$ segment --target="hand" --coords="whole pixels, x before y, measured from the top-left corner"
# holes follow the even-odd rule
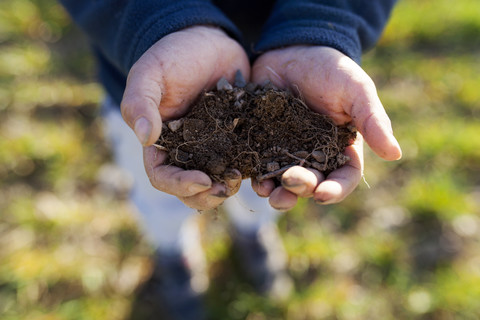
[[[205,173],[196,170],[186,171],[177,167],[164,165],[166,158],[166,153],[151,146],[161,134],[162,121],[180,117],[187,113],[190,105],[203,90],[213,87],[222,76],[233,83],[235,72],[239,69],[248,80],[250,73],[250,68],[247,56],[241,46],[218,28],[205,26],[195,26],[171,34],[161,39],[142,55],[130,70],[121,106],[123,118],[134,131],[144,147],[144,163],[147,174],[153,186],[162,191],[176,196],[189,206],[201,210],[205,210],[216,207],[238,190],[241,180],[240,175],[225,183],[213,183]]]
[[[387,160],[396,160],[401,158],[401,149],[393,134],[391,123],[378,97],[374,83],[366,73],[354,61],[335,49],[317,46],[295,46],[268,52],[259,57],[252,69],[252,81],[259,83],[269,80],[279,87],[288,89],[299,94],[314,111],[330,116],[336,124],[354,123],[359,132],[356,142],[344,151],[352,160],[326,177],[316,170],[296,166],[285,172],[282,177],[282,186],[275,188],[273,181],[254,182],[253,187],[260,196],[269,196],[271,205],[280,210],[290,210],[296,203],[298,197],[313,197],[318,203],[327,204],[340,202],[356,188],[363,174],[363,138],[377,155]]]

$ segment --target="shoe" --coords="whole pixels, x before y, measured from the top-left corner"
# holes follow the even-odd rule
[[[138,294],[132,311],[131,320],[165,320],[201,320],[206,319],[206,314],[203,306],[202,293],[195,289],[192,285],[193,276],[192,271],[187,260],[180,254],[174,254],[166,255],[157,252],[154,257],[154,270],[151,277],[144,285]]]
[[[201,244],[197,221],[192,219],[183,226],[181,238],[181,246],[180,250],[156,251],[153,258],[154,267],[151,278],[147,281],[137,297],[139,306],[132,315],[131,320],[202,320],[207,318],[203,304],[203,295],[209,284],[205,258]]]
[[[267,296],[275,300],[285,300],[290,294],[293,288],[293,282],[287,272],[287,256],[277,228],[275,224],[263,225],[257,232],[246,232],[233,229],[232,234],[233,248],[238,256],[240,265],[248,278],[259,293]]]

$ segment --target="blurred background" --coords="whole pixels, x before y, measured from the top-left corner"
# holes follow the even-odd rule
[[[274,302],[257,295],[237,268],[221,212],[201,215],[206,232],[203,237],[212,282],[206,297],[211,319],[480,319],[480,123],[477,119],[480,114],[480,2],[475,0],[400,0],[378,46],[365,55],[363,65],[377,85],[380,96],[393,122],[395,132],[403,148],[404,156],[400,162],[386,163],[367,150],[366,157],[365,182],[341,205],[321,207],[305,200],[281,218],[279,225],[289,256],[289,271],[295,281],[295,293],[285,302]],[[141,319],[142,309],[134,304],[136,291],[151,271],[151,251],[137,227],[135,214],[126,201],[129,181],[121,178],[110,162],[110,150],[104,139],[98,115],[98,104],[102,97],[101,87],[95,82],[94,66],[85,40],[55,0],[0,0],[0,320],[24,319],[33,320]]]

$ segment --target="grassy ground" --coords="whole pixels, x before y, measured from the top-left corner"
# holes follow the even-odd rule
[[[282,217],[279,224],[289,256],[289,270],[295,281],[295,293],[284,303],[276,303],[256,295],[235,267],[222,217],[203,216],[204,223],[214,231],[204,238],[212,283],[207,300],[212,319],[479,319],[480,312],[480,124],[477,120],[480,108],[480,2],[473,0],[425,0],[402,0],[399,4],[378,46],[364,57],[364,67],[374,79],[404,151],[404,159],[394,163],[383,162],[367,151],[365,176],[370,188],[363,184],[341,205],[320,207],[304,200],[292,211]],[[1,0],[0,8],[0,319],[56,320],[61,319],[140,319],[130,315],[137,287],[150,271],[150,250],[136,227],[135,217],[125,200],[125,190],[108,188],[104,178],[111,168],[109,149],[102,135],[97,106],[102,94],[94,79],[92,62],[86,45],[61,8],[52,0]]]

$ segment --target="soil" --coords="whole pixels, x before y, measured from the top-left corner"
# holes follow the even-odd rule
[[[279,90],[270,83],[260,87],[252,83],[246,84],[240,79],[233,86],[222,78],[217,84],[216,90],[202,94],[185,117],[164,123],[161,136],[156,144],[157,148],[167,151],[169,155],[167,163],[189,170],[196,169],[205,172],[215,181],[223,181],[231,177],[233,168],[239,170],[244,178],[252,177],[260,181],[271,178],[279,178],[290,166],[299,165],[308,168],[314,168],[326,174],[343,165],[350,160],[343,152],[356,138],[356,130],[350,126],[336,126],[329,117],[311,111],[304,102],[288,91]]]

